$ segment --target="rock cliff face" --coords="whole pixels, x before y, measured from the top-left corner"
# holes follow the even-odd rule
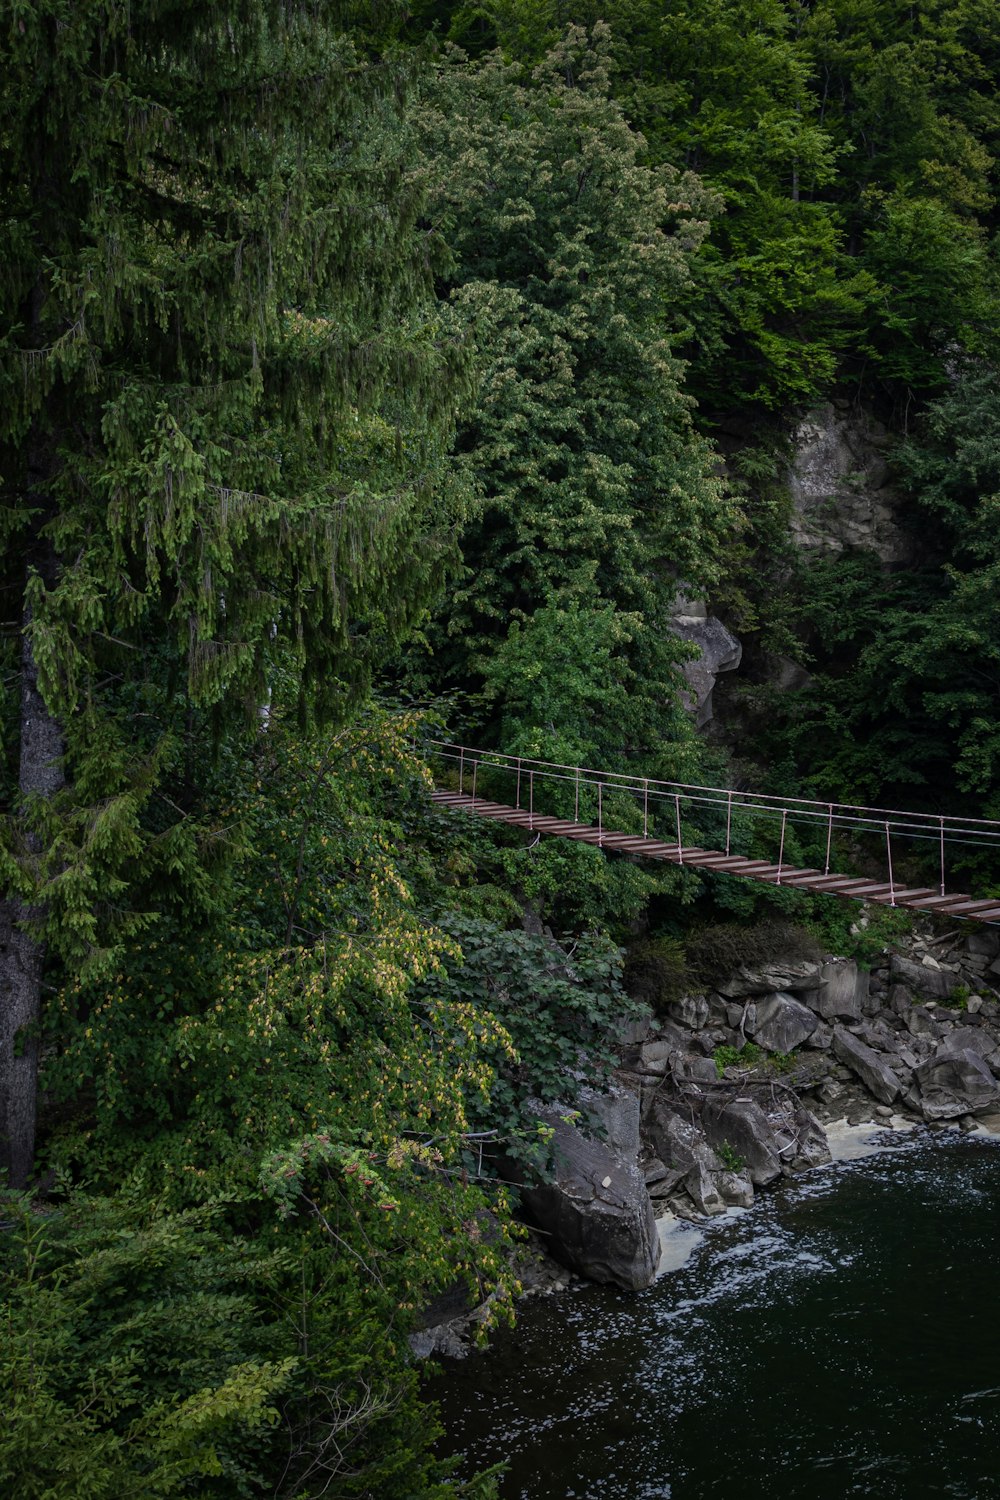
[[[794,456],[787,478],[793,503],[792,538],[800,548],[812,551],[840,552],[859,549],[875,552],[888,568],[904,566],[913,560],[913,540],[899,524],[900,495],[891,487],[886,457],[891,435],[876,420],[845,404],[828,403],[805,415],[794,435]]]
[[[688,691],[681,696],[685,707],[694,712],[697,728],[703,728],[713,717],[712,693],[719,674],[736,670],[742,658],[742,643],[715,617],[709,616],[704,602],[689,599],[680,594],[675,605],[671,628],[680,638],[698,647],[700,656],[683,664],[681,670],[688,684]]]

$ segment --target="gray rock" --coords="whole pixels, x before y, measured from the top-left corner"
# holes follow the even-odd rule
[[[883,1018],[880,1017],[871,1022],[864,1022],[848,1028],[858,1039],[877,1052],[883,1052],[893,1055],[899,1050],[899,1043],[895,1032],[888,1026]]]
[[[788,962],[777,960],[761,968],[755,970],[742,965],[728,981],[720,986],[719,993],[729,998],[755,996],[776,992],[793,992],[797,994],[818,989],[822,982],[820,965],[812,962]]]
[[[725,1212],[726,1204],[718,1188],[715,1177],[702,1163],[697,1163],[689,1172],[684,1180],[685,1187],[696,1207],[703,1215],[714,1216]]]
[[[646,1043],[639,1049],[638,1064],[644,1071],[662,1075],[666,1073],[670,1056],[678,1050],[672,1042],[667,1040],[658,1039]]]
[[[964,945],[965,951],[969,956],[992,960],[1000,956],[1000,932],[989,928],[980,928],[976,927],[966,935]]]
[[[921,1094],[921,1112],[927,1121],[957,1119],[966,1114],[976,1115],[993,1111],[1000,1103],[1000,1086],[989,1067],[980,1055],[971,1049],[955,1050],[945,1043],[932,1058],[921,1064],[915,1071]]]
[[[668,1101],[658,1097],[646,1122],[646,1135],[659,1159],[670,1167],[679,1169],[686,1173],[698,1165],[703,1165],[709,1173],[720,1170],[723,1164],[712,1149],[702,1130],[675,1112]]]
[[[924,1007],[911,1005],[903,1017],[906,1026],[911,1035],[937,1038],[941,1036],[942,1030],[932,1013]]]
[[[816,1016],[803,1004],[788,993],[776,992],[757,1000],[753,1038],[757,1044],[772,1052],[789,1053],[813,1034],[818,1024]]]
[[[901,983],[893,983],[889,989],[886,1004],[888,1009],[894,1014],[905,1020],[915,1003],[914,996],[907,986]]]
[[[873,551],[889,566],[904,565],[914,559],[914,539],[900,523],[898,511],[905,499],[890,485],[885,453],[890,440],[887,430],[877,421],[856,409],[842,410],[832,403],[824,403],[803,416],[795,432],[793,457],[787,480],[793,506],[790,533],[795,544],[806,551],[836,553],[861,549]]]
[[[983,1004],[983,997],[978,994],[970,994],[966,1004],[966,1010],[968,1015],[976,1015],[982,1010]]]
[[[717,1083],[719,1075],[713,1058],[688,1054],[676,1054],[673,1063],[673,1076],[680,1080],[698,1083]]]
[[[659,1240],[651,1204],[637,1160],[638,1144],[638,1100],[632,1095],[633,1109],[614,1101],[602,1111],[608,1141],[592,1139],[557,1106],[545,1105],[537,1109],[538,1118],[553,1128],[554,1180],[521,1191],[527,1211],[549,1235],[549,1248],[556,1257],[591,1280],[636,1291],[651,1284],[659,1261]],[[634,1149],[627,1160],[615,1152],[612,1141],[630,1146],[634,1138]]]
[[[818,1022],[815,1030],[801,1045],[806,1048],[816,1050],[828,1051],[832,1044],[832,1029],[823,1022]]]
[[[742,1158],[754,1186],[766,1185],[781,1174],[781,1163],[776,1147],[774,1133],[764,1113],[755,1102],[747,1098],[729,1100],[722,1098],[711,1098],[706,1101],[701,1118],[703,1127],[708,1140],[717,1146],[728,1145]]]
[[[855,959],[829,957],[824,960],[820,973],[821,985],[808,997],[807,1005],[825,1020],[841,1019],[856,1020],[861,1018],[863,1001],[867,993],[868,976],[859,971]]]
[[[713,719],[712,697],[717,675],[734,670],[741,664],[742,645],[717,618],[703,615],[682,613],[673,616],[671,628],[676,635],[699,648],[700,657],[681,663],[680,670],[688,685],[688,690],[681,695],[685,707],[694,711],[696,724],[699,729]]]
[[[612,1023],[613,1028],[618,1044],[624,1048],[637,1047],[647,1041],[651,1033],[652,1018],[649,1014],[636,1019],[622,1020]]]
[[[935,1056],[939,1058],[959,1053],[965,1050],[973,1051],[983,1058],[989,1057],[996,1049],[996,1043],[985,1029],[965,1026],[958,1026],[946,1036],[937,1049]]]
[[[888,1065],[887,1061],[843,1027],[836,1027],[833,1038],[833,1052],[862,1082],[871,1094],[883,1104],[892,1104],[900,1092],[899,1081]]]
[[[719,1192],[727,1205],[739,1207],[751,1207],[754,1200],[754,1192],[752,1183],[748,1173],[742,1169],[738,1172],[726,1171],[716,1174],[716,1184]]]
[[[416,1359],[423,1360],[437,1353],[453,1359],[463,1359],[469,1354],[469,1348],[456,1327],[449,1323],[445,1323],[420,1330],[409,1335],[408,1342],[412,1353]]]
[[[709,1023],[709,1004],[704,996],[686,996],[670,1004],[669,1009],[671,1017],[680,1024],[693,1030],[700,1030]]]
[[[729,1025],[728,1011],[729,1007],[727,1000],[716,992],[707,997],[709,1010],[707,1025],[714,1027],[725,1027]]]
[[[577,1096],[577,1105],[605,1141],[609,1149],[629,1164],[637,1164],[640,1148],[640,1115],[638,1095],[629,1089],[613,1086],[600,1091],[584,1085]]]
[[[938,1000],[947,999],[956,985],[956,975],[951,972],[927,967],[895,954],[891,954],[890,967],[893,979],[904,984],[916,995],[921,998]]]
[[[795,1136],[795,1147],[794,1166],[801,1170],[828,1163],[832,1159],[825,1131],[820,1123],[810,1111],[801,1105],[797,1105],[793,1112],[792,1122]]]

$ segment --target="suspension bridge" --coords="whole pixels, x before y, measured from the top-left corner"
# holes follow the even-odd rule
[[[501,822],[536,834],[570,839],[629,856],[663,860],[691,870],[742,877],[775,885],[987,923],[1000,922],[1000,898],[981,899],[948,889],[948,867],[955,862],[959,847],[1000,853],[1000,821],[950,817],[699,786],[570,766],[433,740],[426,747],[438,784],[430,797],[439,807]],[[836,873],[830,866],[848,839],[885,873],[873,879]],[[825,849],[824,868],[801,867],[786,856],[786,847],[803,842]],[[917,853],[921,870],[936,867],[937,886],[910,885],[895,874]],[[776,860],[733,853],[734,843],[767,842],[768,835],[775,846]],[[685,842],[684,826],[694,818],[720,848]]]

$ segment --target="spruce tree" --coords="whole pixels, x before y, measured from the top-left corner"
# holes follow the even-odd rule
[[[429,294],[429,253],[416,225],[421,189],[407,169],[405,65],[388,57],[368,7],[364,34],[352,33],[346,8],[256,0],[142,0],[124,9],[108,0],[44,0],[6,10],[0,46],[4,157],[0,171],[0,573],[5,599],[0,936],[0,1163],[20,1185],[32,1170],[39,998],[46,959],[93,967],[112,956],[115,937],[138,923],[129,890],[156,867],[184,902],[197,890],[203,861],[182,800],[165,795],[164,777],[211,719],[216,736],[230,715],[259,709],[274,691],[296,696],[307,713],[342,713],[378,656],[422,607],[442,554],[430,513],[433,478],[459,380],[460,359]]]

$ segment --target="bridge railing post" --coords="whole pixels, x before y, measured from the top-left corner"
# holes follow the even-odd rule
[[[945,894],[945,843],[944,820],[943,816],[939,819],[940,833],[940,894],[943,898]]]
[[[460,747],[460,775],[459,794],[464,795],[464,747]]]
[[[824,875],[829,875],[832,837],[833,819],[833,804],[829,803],[829,813],[824,871]]]
[[[890,905],[894,907],[896,904],[895,900],[893,870],[892,863],[890,833],[890,825],[888,820],[885,821],[885,829],[888,872],[890,891]]]
[[[533,828],[533,808],[534,768],[529,773],[529,828]]]
[[[472,797],[472,806],[474,809],[476,803],[477,783],[479,764],[479,760],[477,756],[473,770]]]
[[[678,863],[683,865],[683,849],[681,823],[680,800],[679,792],[675,797],[676,829],[678,853]]]
[[[782,815],[777,880],[777,884],[781,884],[782,871],[787,819],[787,809],[782,809]]]
[[[649,785],[647,778],[644,783],[643,818],[643,837],[648,838],[648,807]]]
[[[516,766],[516,799],[515,806],[520,810],[521,782],[522,758],[518,756]]]
[[[733,794],[730,788],[727,795],[727,810],[726,841],[725,852],[728,857],[731,851],[731,829],[732,807],[732,798]]]
[[[575,800],[574,821],[578,823],[579,819],[580,787],[580,775],[579,768],[575,769]]]
[[[603,783],[598,779],[597,789],[598,793],[598,822],[599,846],[603,846],[603,800],[602,796],[603,790]]]

